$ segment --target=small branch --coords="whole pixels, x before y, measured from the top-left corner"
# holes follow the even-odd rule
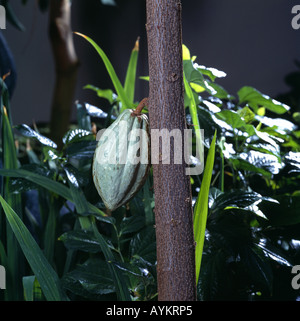
[[[142,99],[136,108],[132,113],[132,116],[137,116],[141,115],[141,113],[144,107],[147,106],[148,106],[148,97],[143,99]]]

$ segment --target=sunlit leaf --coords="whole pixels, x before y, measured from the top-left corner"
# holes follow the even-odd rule
[[[14,127],[24,136],[34,138],[38,140],[41,144],[48,146],[52,148],[57,148],[57,145],[50,139],[44,136],[32,129],[27,125],[25,124],[21,124],[23,125],[18,125]]]
[[[268,96],[261,93],[253,87],[245,86],[238,91],[239,101],[240,104],[244,103],[248,103],[254,110],[256,112],[257,112],[259,107],[264,107],[269,110],[275,113],[279,114],[283,114],[288,111],[290,107],[273,99]]]

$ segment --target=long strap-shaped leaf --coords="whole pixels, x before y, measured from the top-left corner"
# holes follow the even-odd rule
[[[203,163],[205,159],[202,159],[203,152],[203,148],[204,148],[201,135],[200,126],[197,110],[198,108],[194,97],[193,92],[184,74],[184,84],[185,92],[189,101],[189,109],[195,131],[196,136],[196,140],[199,145],[200,149],[200,154],[199,152],[200,158],[200,162]]]
[[[21,250],[8,223],[6,223],[6,242],[3,239],[4,244],[6,243],[8,278],[8,289],[5,294],[8,300],[20,300],[22,297],[21,278],[23,274],[24,264],[24,258],[22,255]],[[3,168],[10,169],[14,169],[18,168],[18,162],[13,131],[12,130],[10,115],[10,103],[7,89],[3,83],[1,83],[2,96],[1,99],[1,130],[2,162]],[[22,210],[21,197],[20,195],[11,193],[11,187],[10,189],[9,179],[5,179],[1,188],[2,192],[2,196],[6,198],[6,200],[11,207],[13,207],[17,214],[22,218]]]
[[[63,292],[61,288],[60,281],[56,273],[51,266],[45,257],[42,251],[39,247],[34,239],[22,221],[14,211],[2,197],[0,194],[0,202],[2,206],[7,219],[19,243],[26,258],[40,285],[47,300],[52,301],[58,301],[67,300],[66,296]]]
[[[69,188],[62,184],[46,177],[27,170],[22,169],[8,170],[4,169],[0,169],[0,175],[5,176],[19,178],[23,178],[28,180],[45,188],[46,189],[51,191],[72,202],[73,202],[72,195]],[[89,212],[99,216],[105,217],[107,215],[92,204],[88,202],[88,206]]]
[[[211,180],[214,162],[215,154],[215,150],[216,134],[215,132],[208,154],[207,158],[200,190],[195,206],[194,213],[194,234],[196,245],[195,253],[196,269],[196,282],[198,283],[204,243],[207,218],[208,210],[208,199]]]
[[[137,39],[134,47],[132,51],[127,69],[124,86],[124,91],[128,98],[130,103],[134,103],[135,84],[136,78],[136,73],[137,65],[139,50],[139,39]]]
[[[77,32],[74,33],[82,37],[88,41],[96,50],[102,59],[109,74],[114,86],[118,96],[120,99],[122,103],[122,109],[125,109],[133,107],[132,106],[129,101],[127,97],[123,87],[110,61],[104,52],[92,39],[87,36]]]

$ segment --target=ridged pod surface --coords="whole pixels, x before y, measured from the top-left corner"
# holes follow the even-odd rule
[[[125,204],[138,192],[145,182],[150,166],[150,139],[148,117],[144,114],[135,114],[132,109],[127,109],[119,115],[119,116],[102,134],[96,148],[93,161],[93,178],[95,186],[104,203],[107,208],[112,211]]]

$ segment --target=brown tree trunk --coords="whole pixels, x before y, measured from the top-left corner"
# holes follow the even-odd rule
[[[193,229],[192,199],[191,194],[190,177],[186,175],[183,155],[184,151],[183,145],[184,139],[182,139],[182,164],[174,164],[173,160],[174,154],[174,141],[171,140],[170,156],[171,164],[162,164],[162,158],[158,164],[153,164],[153,169],[155,200],[155,210],[157,249],[158,300],[184,301],[196,299],[195,262],[195,251]],[[181,5],[180,0],[147,0],[147,25],[149,72],[150,79],[149,88],[149,114],[151,130],[156,129],[165,129],[169,130],[178,129],[183,133],[186,126],[184,100],[182,53],[182,36]]]
[[[77,72],[79,64],[76,54],[73,41],[73,35],[71,27],[71,0],[51,0],[50,3],[49,30],[49,35],[52,47],[56,70],[56,79],[52,103],[50,129],[52,138],[60,147],[62,143],[61,140],[69,126],[74,94],[77,78]]]

